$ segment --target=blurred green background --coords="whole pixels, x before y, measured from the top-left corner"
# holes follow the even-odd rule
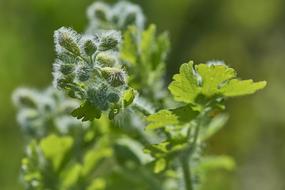
[[[205,62],[209,60],[222,60],[238,70],[242,78],[251,78],[268,81],[268,87],[254,96],[244,97],[228,102],[228,109],[231,115],[230,120],[226,127],[209,142],[208,146],[209,152],[219,154],[229,154],[236,159],[238,167],[235,172],[210,176],[208,184],[210,190],[285,190],[285,184],[285,87],[284,83],[285,79],[285,0],[279,0],[168,0],[138,0],[134,2],[141,4],[148,19],[148,23],[156,23],[160,31],[168,30],[170,34],[172,43],[172,50],[168,60],[168,72],[167,81],[170,81],[172,74],[176,72],[180,64],[192,59],[198,62]],[[53,31],[61,26],[69,26],[79,31],[84,31],[87,24],[85,13],[86,7],[94,1],[90,0],[71,0],[67,1],[51,0],[0,0],[0,160],[0,190],[17,190],[22,188],[18,181],[18,173],[23,152],[23,138],[15,120],[15,110],[11,104],[11,93],[17,86],[24,86],[42,88],[50,84],[52,78],[51,73],[51,64],[54,58]]]

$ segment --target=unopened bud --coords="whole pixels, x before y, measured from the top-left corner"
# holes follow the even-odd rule
[[[115,56],[110,53],[104,52],[100,52],[96,57],[96,61],[100,64],[104,66],[114,66],[116,62],[116,60]]]
[[[110,12],[110,9],[108,5],[104,3],[100,2],[95,2],[94,4],[90,6],[87,12],[89,19],[94,19],[94,17],[99,20],[102,21],[107,21],[108,19],[108,12]]]
[[[136,23],[137,17],[137,13],[133,11],[134,12],[129,12],[126,17],[124,23],[125,26],[131,25],[135,25]]]
[[[83,48],[84,52],[87,56],[91,56],[96,52],[97,48],[95,41],[91,39],[87,39],[87,40],[83,42]]]
[[[76,71],[76,73],[78,80],[82,82],[86,81],[90,78],[91,72],[91,71],[90,67],[83,65],[81,66],[79,66]]]
[[[125,72],[121,69],[117,68],[105,67],[101,69],[103,77],[111,84],[111,85],[115,87],[120,86],[126,83],[126,76]]]
[[[35,108],[37,105],[37,97],[35,92],[29,89],[23,88],[18,88],[13,94],[13,100],[15,105],[18,106],[22,106],[26,107]]]
[[[97,89],[93,88],[89,88],[91,89],[88,89],[87,94],[88,98],[91,103],[91,104],[96,105],[99,109],[104,111],[108,109],[109,108],[109,104],[106,97],[106,89],[104,88]]]
[[[101,38],[99,46],[99,50],[104,51],[116,48],[118,45],[120,41],[121,37],[120,33],[116,31],[112,31],[110,32],[104,33]]]
[[[68,85],[68,84],[73,83],[75,76],[72,72],[71,74],[59,76],[55,78],[55,83],[56,87],[63,89]]]
[[[75,57],[70,54],[65,53],[61,53],[57,56],[58,60],[59,60],[65,63],[71,63],[69,64],[76,63],[77,61],[76,57]]]
[[[117,94],[115,93],[111,93],[107,95],[109,96],[107,97],[109,102],[113,103],[117,103],[120,99],[120,96]]]
[[[75,67],[74,64],[63,63],[59,65],[60,68],[59,69],[62,74],[66,75],[70,74],[74,71]]]
[[[76,35],[77,35],[73,30],[62,27],[62,28],[58,29],[60,30],[55,31],[55,39],[57,44],[73,54],[77,56],[81,55],[80,54],[80,49],[77,43],[77,39]]]

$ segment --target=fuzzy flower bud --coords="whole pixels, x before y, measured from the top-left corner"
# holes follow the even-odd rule
[[[104,51],[116,48],[118,45],[121,39],[121,34],[119,32],[115,31],[109,31],[111,32],[107,32],[102,34],[99,46],[99,50]]]
[[[84,52],[87,56],[91,56],[96,52],[97,48],[97,46],[95,40],[94,40],[91,38],[86,38],[88,39],[84,39],[82,43],[82,48]]]
[[[120,96],[118,94],[114,93],[109,93],[107,97],[108,101],[112,103],[116,103],[120,100]]]
[[[59,65],[59,70],[62,74],[67,75],[72,73],[75,69],[75,65],[73,64],[65,63],[63,63]]]
[[[60,53],[57,57],[57,59],[65,63],[68,63],[73,64],[77,62],[77,61],[76,57],[69,55],[71,54],[64,53]]]
[[[84,65],[80,65],[76,70],[76,75],[78,80],[82,82],[89,80],[91,73],[91,68],[88,66]]]
[[[13,97],[12,98],[15,105],[23,107],[28,107],[35,108],[37,103],[37,97],[36,93],[32,90],[24,88],[19,88],[13,93]]]
[[[104,87],[102,87],[98,89],[94,88],[92,88],[88,89],[87,94],[88,98],[91,103],[91,104],[96,105],[99,109],[104,111],[108,109],[109,107],[109,106],[106,96],[107,96],[106,92],[106,88]]]
[[[110,8],[107,4],[100,2],[96,2],[90,6],[87,11],[87,15],[89,18],[90,19],[97,19],[101,21],[107,21],[109,16],[108,15],[109,11],[110,13]]]
[[[117,87],[122,85],[126,83],[126,76],[125,72],[121,69],[117,68],[105,67],[101,69],[103,77],[114,87]]]
[[[116,62],[116,57],[112,54],[108,52],[100,52],[96,57],[96,61],[100,64],[104,66],[114,66]]]
[[[60,48],[61,47],[68,51],[77,56],[81,55],[80,54],[80,49],[77,43],[77,33],[71,29],[68,29],[63,27],[54,32],[56,33],[54,34],[55,40],[55,44],[56,42],[57,46],[61,46],[56,48],[59,53],[60,51],[61,53]]]
[[[142,11],[140,7],[136,5],[125,1],[121,1],[114,6],[114,11],[113,18],[117,17],[118,19],[118,20],[117,24],[120,25],[120,28],[125,28],[130,25],[134,25],[142,29],[144,26],[144,16]]]

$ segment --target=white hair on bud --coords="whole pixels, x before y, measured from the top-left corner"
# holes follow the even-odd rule
[[[62,37],[62,35],[66,35],[76,43],[77,43],[80,38],[80,35],[71,28],[62,27],[60,28],[54,32],[54,37],[55,49],[58,54],[60,54],[67,51],[66,50],[66,49],[60,45],[60,41]]]
[[[91,41],[96,47],[97,48],[99,41],[98,36],[90,35],[86,34],[88,35],[83,35],[80,40],[79,43],[80,48],[81,52],[85,54],[86,55],[87,55],[84,48],[85,48],[85,46],[86,42]]]
[[[119,44],[121,42],[122,36],[120,31],[114,30],[110,30],[102,32],[101,31],[100,36],[101,40],[102,38],[111,37],[117,40]]]
[[[21,100],[23,98],[28,98],[35,102],[36,103],[39,99],[39,97],[37,91],[34,90],[29,88],[19,87],[21,88],[17,88],[13,93],[12,96],[12,100],[15,106],[19,107],[23,107],[24,106],[25,108],[26,104],[25,106]]]
[[[95,12],[98,10],[103,10],[106,14],[107,18],[109,17],[108,14],[109,14],[111,9],[110,6],[105,3],[101,2],[94,2],[93,4],[88,7],[86,14],[87,14],[87,18],[91,21],[91,20],[95,20],[96,18]]]
[[[13,100],[18,108],[17,120],[20,125],[26,134],[40,137],[44,136],[48,131],[50,127],[54,127],[63,133],[61,126],[62,124],[67,131],[72,127],[77,127],[81,126],[79,121],[74,118],[70,116],[70,112],[80,105],[77,100],[66,98],[63,92],[59,91],[52,87],[48,87],[48,88],[42,91],[37,91],[33,89],[25,88],[20,88],[15,91],[13,95]],[[35,106],[21,106],[19,100],[20,97],[29,97],[33,97]],[[49,124],[53,122],[54,126]]]
[[[112,15],[114,16],[118,16],[119,18],[119,25],[121,28],[125,26],[124,25],[128,15],[133,14],[137,17],[136,18],[135,23],[132,23],[141,29],[144,27],[145,18],[143,13],[141,9],[138,5],[125,1],[119,1],[113,8]]]
[[[125,1],[121,1],[111,6],[109,6],[109,5],[102,2],[96,2],[91,5],[87,10],[87,16],[89,21],[89,25],[86,31],[88,33],[94,34],[95,33],[99,31],[104,31],[112,29],[116,29],[121,30],[126,29],[128,25],[135,25],[138,29],[144,29],[145,17],[142,10],[138,5]],[[96,15],[96,11],[98,13],[98,11],[103,11],[100,13],[104,14],[104,17],[99,15]]]

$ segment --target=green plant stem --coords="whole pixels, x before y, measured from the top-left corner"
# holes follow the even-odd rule
[[[193,140],[190,144],[190,149],[187,150],[189,151],[186,151],[184,156],[182,156],[181,161],[182,169],[184,180],[185,190],[194,190],[194,188],[192,182],[192,177],[190,165],[189,161],[191,158],[191,157],[195,151],[198,140],[200,128],[199,121],[194,127],[194,135]],[[190,136],[190,133],[189,134]]]
[[[189,162],[188,156],[186,157],[181,159],[182,168],[184,181],[185,190],[193,190],[192,178],[191,173]]]

